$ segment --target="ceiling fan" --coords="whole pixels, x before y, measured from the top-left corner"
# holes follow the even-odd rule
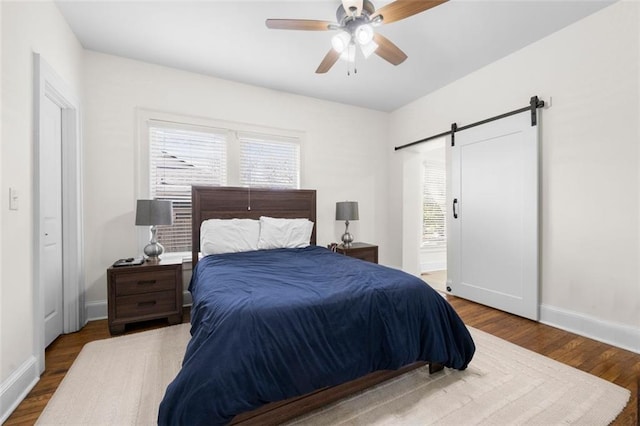
[[[396,0],[376,10],[371,1],[367,0],[342,0],[342,4],[337,8],[336,15],[337,22],[300,19],[266,19],[266,26],[271,29],[318,31],[337,30],[341,31],[332,38],[332,48],[326,55],[316,70],[316,73],[326,73],[341,57],[351,62],[355,61],[356,47],[357,45],[366,59],[374,53],[394,65],[400,65],[408,56],[386,37],[374,31],[374,27],[398,21],[422,12],[443,3],[448,0]]]

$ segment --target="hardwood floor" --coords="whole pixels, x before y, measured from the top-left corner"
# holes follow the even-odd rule
[[[437,271],[433,271],[427,272],[421,274],[421,278],[434,289],[443,293],[446,293],[446,288],[447,270],[441,270]]]
[[[638,388],[640,381],[640,355],[554,328],[451,296],[445,296],[467,324],[506,340],[617,384],[630,390],[631,396],[629,403],[613,424],[618,425],[638,425],[638,413],[639,409]],[[39,382],[9,418],[5,425],[33,425],[83,346],[90,341],[111,337],[105,320],[91,322],[79,332],[59,337],[46,351],[46,369]],[[159,320],[151,322],[134,324],[127,327],[126,334],[166,326],[166,321]],[[187,308],[184,317],[185,322],[189,320],[189,312]]]
[[[558,361],[607,380],[630,390],[631,396],[628,404],[612,425],[640,425],[638,418],[639,405],[638,396],[638,388],[640,384],[640,354],[628,351],[526,319],[509,314],[453,296],[445,296],[466,324]]]

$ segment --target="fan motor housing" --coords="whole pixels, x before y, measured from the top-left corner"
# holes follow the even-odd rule
[[[365,23],[369,22],[369,16],[375,12],[375,8],[372,2],[368,0],[363,0],[362,12],[360,16],[354,17],[345,10],[342,4],[337,8],[336,15],[337,22],[342,26],[346,26],[350,21],[357,21],[361,23]]]

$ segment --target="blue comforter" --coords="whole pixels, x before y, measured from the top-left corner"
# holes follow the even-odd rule
[[[191,339],[187,348],[181,371],[167,389],[159,410],[158,422],[162,425],[210,425],[227,423],[236,415],[267,403],[305,394],[320,388],[339,384],[381,369],[395,369],[416,361],[437,362],[456,369],[466,368],[476,350],[471,336],[461,320],[445,299],[418,278],[397,270],[344,256],[320,247],[312,246],[303,249],[280,249],[207,256],[196,265],[190,287],[193,296]]]

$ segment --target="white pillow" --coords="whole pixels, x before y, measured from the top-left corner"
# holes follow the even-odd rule
[[[229,253],[250,251],[258,249],[258,241],[260,233],[260,221],[251,219],[210,219],[202,222],[201,226],[200,241],[202,255]]]
[[[314,223],[306,219],[294,219],[274,218],[262,216],[260,219],[260,235],[257,248],[262,249],[289,248],[303,248],[309,246],[310,239],[313,229]]]

